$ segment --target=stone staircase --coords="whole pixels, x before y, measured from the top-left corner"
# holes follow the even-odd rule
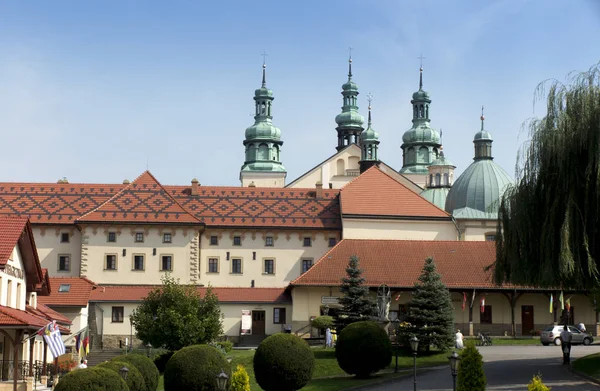
[[[119,349],[109,349],[105,350],[94,350],[90,351],[87,358],[88,362],[88,366],[94,366],[111,359],[122,354],[123,354],[123,350]]]
[[[239,348],[256,348],[266,337],[266,335],[243,335],[245,336],[240,336],[240,340],[237,346]]]

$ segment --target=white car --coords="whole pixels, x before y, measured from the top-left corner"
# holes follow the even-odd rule
[[[564,330],[564,325],[555,325],[549,326],[543,330],[540,336],[540,340],[543,345],[547,346],[551,343],[558,346],[561,345],[560,333]],[[593,341],[593,336],[585,332],[582,332],[573,326],[568,326],[568,329],[572,335],[572,344],[577,344],[590,345]]]

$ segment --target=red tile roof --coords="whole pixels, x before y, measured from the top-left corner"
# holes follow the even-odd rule
[[[259,288],[224,287],[220,288],[213,288],[213,292],[218,296],[220,302],[247,303],[291,303],[291,298],[284,288]],[[158,285],[150,286],[120,285],[118,286],[100,286],[92,292],[90,301],[95,302],[125,302],[129,301],[138,302],[145,298],[151,290],[161,287]],[[207,288],[203,287],[197,287],[201,297],[205,294]]]
[[[374,287],[385,284],[391,287],[404,288],[412,288],[420,275],[426,258],[432,256],[443,281],[448,288],[478,288],[482,289],[489,288],[500,289],[492,282],[491,271],[484,270],[495,261],[495,242],[473,241],[411,241],[389,240],[356,240],[344,239],[328,252],[310,269],[290,284],[296,286],[340,286],[342,277],[346,275],[345,269],[352,255],[359,256],[359,265],[363,272],[367,286]],[[515,288],[509,285],[502,288]]]
[[[201,223],[213,227],[234,227],[238,226],[341,229],[338,194],[340,190],[324,189],[321,198],[316,198],[314,189],[217,187],[199,186],[197,195],[191,195],[191,186],[162,186],[149,172],[145,172],[131,185],[108,184],[0,183],[0,215],[28,215],[33,223],[62,224],[73,224],[77,222],[106,221],[126,221],[162,223]]]
[[[27,217],[0,217],[0,265],[5,265],[11,256],[14,249],[17,245],[27,223]]]
[[[49,322],[53,320],[62,325],[69,326],[73,323],[71,320],[59,313],[53,310],[44,304],[38,303],[37,308],[34,308],[28,305],[26,307],[27,311],[33,314],[49,320]]]
[[[94,282],[82,277],[50,277],[50,282],[53,290],[49,296],[38,296],[38,303],[50,306],[74,306],[83,307],[87,306],[91,293],[96,285]],[[70,285],[70,288],[68,292],[59,292],[60,285]]]
[[[449,214],[428,201],[404,185],[383,172],[378,167],[374,166],[343,187],[340,194],[341,211],[343,215],[373,216],[420,217],[452,219]]]
[[[0,326],[20,326],[26,329],[38,329],[44,327],[53,320],[45,317],[38,311],[24,311],[9,307],[4,306],[0,306]],[[70,330],[59,324],[59,329],[63,335],[69,335]]]
[[[149,171],[145,172],[123,189],[97,208],[77,219],[78,222],[125,222],[148,223],[199,223],[198,219],[193,216],[183,209],[175,199],[169,194]]]

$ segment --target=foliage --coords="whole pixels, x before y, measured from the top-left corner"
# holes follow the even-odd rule
[[[175,352],[171,351],[167,351],[155,357],[153,361],[158,370],[160,374],[164,373],[165,368],[167,363],[172,356]]]
[[[59,372],[62,373],[66,373],[77,367],[77,363],[75,360],[69,359],[61,362],[59,362]]]
[[[253,365],[256,381],[264,391],[292,391],[299,390],[307,384],[312,377],[315,365],[315,358],[312,350],[304,340],[292,334],[279,333],[271,336],[262,341],[255,353]]]
[[[54,389],[56,391],[103,391],[107,390],[116,391],[128,391],[127,383],[121,377],[113,371],[105,368],[93,367],[95,368],[78,369],[68,373],[61,378]]]
[[[128,354],[114,357],[111,361],[117,361],[129,363],[133,364],[138,370],[141,374],[144,380],[146,387],[146,391],[156,391],[159,377],[159,372],[157,368],[154,364],[152,360],[145,356],[140,354]]]
[[[140,372],[132,363],[119,361],[109,361],[102,363],[95,367],[100,368],[105,368],[110,370],[114,372],[121,377],[120,370],[125,366],[129,371],[127,375],[126,381],[129,391],[146,391],[146,386],[143,377]]]
[[[530,141],[521,152],[517,164],[517,183],[506,191],[502,198],[499,211],[499,223],[503,228],[498,231],[494,278],[497,283],[508,282],[519,285],[543,287],[564,287],[589,290],[600,286],[600,243],[597,230],[600,219],[600,63],[588,71],[571,78],[571,84],[565,85],[555,81],[550,84],[546,99],[547,114],[544,118],[531,120],[528,124]],[[546,94],[547,83],[541,83],[537,90],[537,99]]]
[[[475,346],[468,344],[460,355],[456,391],[485,391],[487,383],[483,367],[483,360],[481,355]]]
[[[594,379],[600,382],[600,352],[595,354],[587,355],[576,360],[573,365],[574,370]]]
[[[187,390],[192,391],[197,390],[208,391],[217,390],[216,379],[217,375],[223,371],[231,378],[231,371],[230,366],[223,355],[218,350],[211,346],[205,345],[195,345],[183,348],[175,353],[168,362],[164,374],[164,383],[165,391],[172,391]]]
[[[533,376],[532,382],[528,384],[528,391],[550,391],[551,388],[548,387],[543,384],[542,379],[540,374]]]
[[[408,321],[412,326],[400,329],[401,333],[400,338],[404,339],[404,343],[408,345],[408,338],[414,335],[419,339],[419,350],[428,350],[431,345],[443,351],[454,345],[454,323],[453,308],[449,291],[443,283],[435,265],[433,258],[429,257],[425,261],[422,273],[415,284],[411,300],[408,305]]]
[[[230,391],[250,391],[250,379],[248,374],[243,365],[237,365],[236,371],[233,373],[231,382]]]
[[[342,283],[340,290],[343,295],[339,300],[339,304],[343,307],[339,310],[336,322],[336,329],[339,334],[347,325],[355,322],[365,320],[369,320],[376,315],[376,306],[372,297],[370,297],[368,287],[364,286],[365,278],[361,276],[363,271],[359,268],[359,258],[356,256],[351,256],[346,270],[347,276],[342,279]]]
[[[389,365],[392,359],[392,346],[388,336],[382,328],[376,323],[372,321],[359,321],[351,324],[344,328],[337,341],[335,352],[336,358],[339,365],[346,373],[355,375],[359,378],[365,378],[382,369]]]
[[[139,307],[134,310],[131,316],[131,321],[136,330],[136,335],[143,341],[157,347],[163,347],[172,351],[178,350],[182,347],[216,340],[223,332],[222,325],[222,315],[217,298],[210,285],[202,299],[195,286],[180,285],[178,281],[167,274],[162,279],[162,286],[151,291]]]
[[[213,343],[215,344],[214,345],[218,346],[226,353],[232,352],[231,351],[233,347],[233,343],[230,341],[217,341]]]
[[[317,317],[311,321],[311,325],[313,328],[320,329],[332,328],[334,325],[334,321],[333,317],[323,315],[325,316],[321,316]]]

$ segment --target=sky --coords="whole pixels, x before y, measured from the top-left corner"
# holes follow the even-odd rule
[[[204,185],[239,186],[239,171],[244,161],[244,130],[253,124],[253,95],[261,80],[262,53],[267,51],[267,86],[274,91],[273,123],[282,130],[282,161],[287,169],[287,184],[336,152],[337,140],[335,118],[342,106],[341,86],[347,79],[348,46],[352,48],[354,82],[358,83],[360,112],[367,117],[367,93],[373,94],[373,127],[380,135],[380,159],[399,170],[402,164],[402,134],[412,126],[411,95],[418,89],[419,59],[423,55],[424,87],[431,95],[431,127],[442,129],[444,150],[459,175],[473,161],[473,136],[480,128],[481,105],[485,106],[486,128],[494,137],[493,152],[496,162],[514,177],[517,152],[528,139],[522,123],[545,112],[543,100],[534,105],[535,86],[547,79],[565,80],[570,71],[584,71],[600,61],[600,0],[385,1],[381,0],[227,1],[127,1],[33,1],[1,0],[0,5],[0,129],[4,149],[0,155],[0,182],[55,182],[64,176],[72,183],[116,183],[137,178],[147,167],[162,184],[188,184],[194,176]]]

